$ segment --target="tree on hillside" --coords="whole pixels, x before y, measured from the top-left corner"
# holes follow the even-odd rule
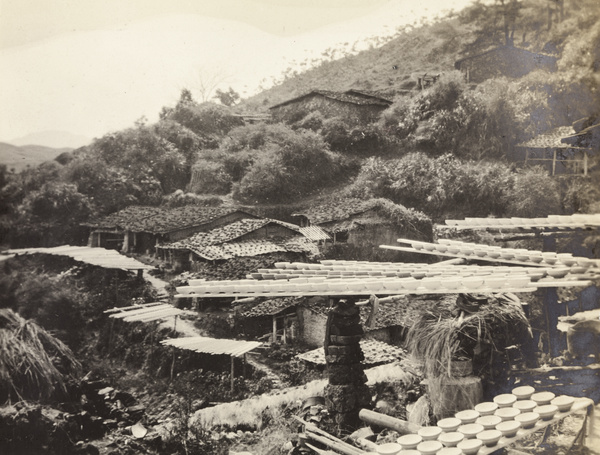
[[[223,91],[219,89],[216,90],[214,98],[218,100],[222,104],[226,106],[230,107],[236,104],[240,99],[240,95],[230,87],[227,91]]]
[[[223,137],[232,129],[243,124],[243,120],[240,117],[234,116],[227,106],[206,102],[199,104],[192,99],[190,90],[183,89],[179,100],[174,108],[163,108],[160,117],[162,121],[170,120],[176,122],[192,131],[203,140],[204,148],[216,148]]]

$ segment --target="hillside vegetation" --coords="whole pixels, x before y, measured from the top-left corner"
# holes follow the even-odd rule
[[[288,73],[280,84],[234,107],[194,101],[191,92],[184,89],[175,105],[162,108],[159,122],[149,125],[143,118],[130,128],[105,135],[87,146],[16,174],[0,167],[0,243],[12,246],[85,242],[80,223],[133,205],[241,203],[257,207],[278,204],[285,219],[285,206],[304,204],[329,193],[366,199],[384,197],[440,221],[446,217],[483,216],[533,216],[551,213],[598,210],[598,173],[593,170],[587,178],[556,178],[537,168],[522,169],[522,152],[516,145],[545,131],[594,114],[600,104],[600,8],[596,0],[511,0],[485,5],[478,3],[452,16],[421,27],[406,27],[382,46],[327,62],[300,74]],[[343,116],[327,116],[318,111],[302,112],[288,123],[245,124],[239,112],[254,111],[315,88],[338,90],[354,88],[382,91],[395,102],[373,123],[352,124]],[[470,85],[453,66],[455,59],[507,44],[557,56],[557,72],[538,70],[516,79],[498,77]],[[414,89],[417,75],[440,73],[439,81],[424,90]],[[328,57],[339,55],[332,50]]]

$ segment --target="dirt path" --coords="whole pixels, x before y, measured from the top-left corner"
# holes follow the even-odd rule
[[[246,359],[247,363],[257,370],[264,372],[266,377],[270,380],[272,385],[274,389],[280,389],[284,387],[284,385],[279,376],[268,366],[259,361],[257,357],[261,354],[251,352],[246,354]]]

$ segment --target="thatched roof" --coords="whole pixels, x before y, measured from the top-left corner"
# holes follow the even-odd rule
[[[562,126],[539,135],[525,142],[519,144],[516,146],[524,148],[547,149],[571,148],[571,146],[560,141],[563,140],[562,139],[575,133],[575,131],[572,126]]]

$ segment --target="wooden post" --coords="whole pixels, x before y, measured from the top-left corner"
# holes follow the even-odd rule
[[[276,343],[277,339],[277,319],[275,315],[273,316],[272,341],[274,343]]]
[[[172,348],[172,360],[170,372],[170,379],[171,383],[173,381],[174,371],[174,367],[176,358],[175,353],[175,348]]]
[[[247,358],[245,353],[243,356],[243,378],[246,379],[247,375]]]
[[[553,152],[552,167],[552,176],[554,176],[556,172],[556,167],[557,151],[555,148]]]
[[[548,350],[551,356],[555,357],[559,355],[558,348],[558,328],[557,328],[559,313],[558,297],[557,288],[553,287],[546,288],[543,288],[543,305],[546,316],[548,339]],[[543,251],[551,252],[556,252],[556,238],[553,236],[543,237]]]
[[[526,148],[525,157],[525,165],[529,164],[528,163],[529,157],[529,148]]]
[[[584,150],[583,155],[583,160],[584,176],[587,176],[588,174],[588,158],[587,151]]]
[[[230,356],[231,360],[231,391],[233,394],[234,390],[234,372],[235,374],[234,367],[234,357],[232,356]]]

